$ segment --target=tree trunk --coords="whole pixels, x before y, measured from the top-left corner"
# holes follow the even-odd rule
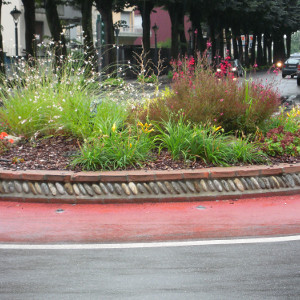
[[[150,16],[152,11],[154,7],[154,4],[149,1],[145,1],[137,6],[141,14],[142,18],[143,38],[143,46],[145,53],[148,53],[150,50],[150,31],[151,23]]]
[[[26,57],[34,56],[36,52],[35,39],[35,0],[22,0],[22,2],[24,6],[25,28]]]
[[[245,63],[246,67],[249,67],[249,47],[248,49],[249,45],[249,35],[248,32],[245,36]]]
[[[234,59],[238,59],[239,58],[238,45],[238,33],[237,33],[238,31],[236,29],[232,28],[232,41],[233,45]]]
[[[238,57],[241,63],[244,64],[243,48],[241,37],[239,34],[238,39],[238,43],[239,53],[239,57]]]
[[[253,36],[251,51],[251,61],[252,67],[256,62],[256,34],[254,31]]]
[[[262,35],[260,32],[257,36],[257,63],[260,67],[263,63],[262,54],[263,53],[262,50],[262,42],[261,44],[262,38],[261,39]]]
[[[187,42],[185,34],[184,17],[184,10],[182,6],[182,10],[180,12],[179,24],[179,28],[180,46],[181,51],[180,49],[181,54],[186,54],[187,52],[188,47],[187,46]]]
[[[212,23],[209,23],[209,36],[211,41],[212,47],[211,45],[211,50],[212,60],[215,60],[216,58],[216,48],[217,50],[216,46],[215,33],[215,26],[214,22],[210,22]],[[216,64],[220,63],[218,62],[220,61],[215,61]]]
[[[288,32],[286,35],[286,56],[287,58],[290,57],[291,51],[291,32]]]
[[[169,15],[171,20],[171,56],[175,59],[177,59],[179,54],[179,26],[180,20],[179,22],[178,5],[174,3],[171,5],[169,5],[167,6]]]
[[[284,45],[283,36],[281,33],[277,33],[273,35],[274,46],[273,53],[273,60],[275,64],[277,61],[281,61],[284,60],[285,56],[285,52]]]
[[[82,28],[84,32],[84,46],[87,59],[91,58],[93,62],[96,60],[96,53],[95,48],[93,42],[92,18],[92,10],[93,0],[86,0],[81,2],[82,25]]]
[[[263,65],[267,65],[267,44],[266,39],[267,41],[266,32],[263,37],[263,62],[262,60]]]
[[[3,48],[3,42],[1,30],[0,31],[0,73],[5,74],[5,64]],[[2,2],[4,1],[0,0],[0,27],[1,29],[2,22],[1,18],[2,12]]]
[[[112,10],[112,6],[113,2],[110,0],[97,0],[95,1],[97,10],[100,12],[105,28],[105,46],[104,46],[102,66],[110,66],[112,67],[108,69],[108,72],[111,72],[113,68],[112,65],[115,63],[116,59],[115,48],[111,48],[115,44],[114,31],[113,23]]]
[[[48,25],[51,33],[51,35],[54,41],[57,45],[56,50],[56,55],[58,56],[62,55],[65,57],[67,54],[65,36],[61,34],[62,32],[62,28],[61,24],[57,10],[57,5],[55,1],[51,0],[45,0],[45,8]]]
[[[192,23],[192,28],[191,26],[192,31],[191,35],[192,41],[192,46],[193,46],[191,50],[192,54],[194,49],[199,49],[201,52],[202,53],[206,50],[207,46],[204,39],[202,30],[201,21],[197,12],[197,11],[192,9],[190,12],[190,19]],[[198,35],[197,41],[197,45],[195,45],[195,39],[194,32],[195,28],[197,31],[197,37]]]
[[[265,33],[264,38],[264,42],[266,43],[267,51],[267,62],[270,66],[272,63],[272,42],[271,35],[269,33]]]
[[[228,55],[224,55],[224,39],[223,28],[220,28],[219,33],[219,47],[220,51],[219,49],[219,54],[221,57],[222,58],[223,58]]]
[[[222,56],[222,54],[220,50],[221,50],[220,39],[220,32],[221,31],[217,30],[217,34],[215,36],[215,43],[216,47],[215,51],[215,55],[217,58],[219,62]]]
[[[232,56],[231,45],[231,31],[230,33],[229,29],[227,25],[225,29],[226,41],[226,45],[227,53],[230,57]]]

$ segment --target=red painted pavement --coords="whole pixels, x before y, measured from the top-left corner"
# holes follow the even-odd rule
[[[62,243],[87,242],[96,243],[142,241],[181,240],[234,237],[257,236],[291,235],[300,234],[300,195],[286,196],[250,199],[234,201],[175,203],[143,204],[80,205],[58,204],[43,204],[8,202],[0,202],[0,243]],[[63,209],[63,213],[58,213],[56,209]]]

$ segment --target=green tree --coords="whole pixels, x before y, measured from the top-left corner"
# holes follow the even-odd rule
[[[300,31],[298,31],[293,34],[292,33],[291,40],[291,53],[300,52]]]

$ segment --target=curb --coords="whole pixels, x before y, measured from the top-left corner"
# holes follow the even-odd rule
[[[90,172],[54,171],[37,170],[17,171],[0,169],[0,201],[36,202],[41,203],[99,204],[118,203],[173,202],[190,201],[239,199],[243,198],[293,194],[300,193],[300,163],[296,164],[282,164],[274,166],[221,167],[191,170],[157,171],[147,171],[143,170],[133,171]]]

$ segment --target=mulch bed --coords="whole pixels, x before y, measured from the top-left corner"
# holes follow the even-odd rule
[[[0,159],[0,168],[14,170],[72,170],[77,172],[83,170],[78,166],[75,168],[71,168],[70,163],[72,161],[74,154],[78,153],[79,149],[78,141],[76,139],[60,136],[44,139],[40,139],[33,141],[21,141],[19,144],[12,147],[7,151],[1,154]],[[162,152],[159,154],[155,154],[155,160],[147,163],[143,167],[137,166],[127,168],[127,170],[141,169],[146,170],[169,170],[192,169],[199,169],[213,167],[213,165],[208,165],[201,161],[187,163],[183,161],[173,161],[167,152]],[[272,166],[280,163],[288,163],[292,164],[300,162],[300,156],[294,157],[287,156],[285,157],[279,157],[271,158],[270,163]],[[240,164],[241,166],[246,164]]]

